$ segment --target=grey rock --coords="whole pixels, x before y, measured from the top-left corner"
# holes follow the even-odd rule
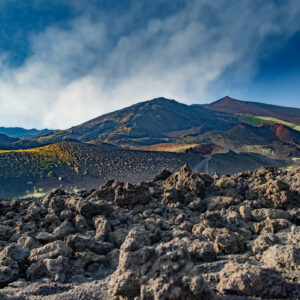
[[[53,231],[53,236],[54,234],[57,238],[62,239],[70,234],[75,233],[76,230],[75,229],[73,225],[67,220],[65,220],[62,224]]]
[[[272,268],[289,270],[300,270],[300,249],[298,244],[298,246],[288,245],[274,245],[264,252],[262,256],[261,261],[265,265]]]
[[[280,273],[274,270],[262,268],[257,266],[248,264],[227,263],[220,273],[220,277],[221,279],[217,286],[218,291],[222,294],[231,295],[240,295],[252,297],[259,297],[264,299],[285,298],[287,295],[287,286],[284,280],[281,276]]]
[[[10,227],[6,226],[0,224],[0,240],[5,241],[7,241],[10,237],[12,233],[12,231]]]
[[[42,243],[46,244],[50,242],[52,242],[57,239],[56,238],[53,234],[43,231],[42,231],[38,233],[35,237],[36,240]]]
[[[54,242],[46,244],[45,246],[31,250],[30,254],[29,259],[31,262],[35,262],[42,259],[52,258],[56,258],[59,256],[63,256],[68,257],[72,252],[72,250],[65,242],[61,241],[54,241]]]
[[[81,252],[75,252],[74,255],[78,260],[79,262],[83,263],[84,267],[86,267],[91,264],[96,263],[104,263],[106,260],[104,255],[99,255],[87,249],[85,251]]]
[[[111,295],[123,299],[136,299],[136,297],[140,299],[168,299],[172,300],[179,299],[215,299],[213,293],[208,289],[201,276],[196,270],[190,259],[189,253],[184,245],[178,240],[174,240],[166,244],[160,244],[156,249],[149,246],[143,246],[134,233],[131,233],[122,246],[120,256],[120,262],[118,268],[111,278],[109,284],[109,290]],[[134,242],[134,246],[128,246],[133,244]]]
[[[124,241],[128,233],[128,229],[124,228],[119,228],[114,231],[109,233],[109,241],[116,245],[118,247],[120,247]]]
[[[74,223],[76,230],[80,233],[85,233],[91,229],[91,228],[88,223],[86,219],[81,215],[76,215],[76,217],[74,219]]]
[[[271,246],[277,243],[279,243],[279,238],[275,235],[271,233],[266,233],[268,234],[259,235],[255,240],[252,248],[252,252],[256,255],[260,255],[265,251]]]
[[[9,283],[14,281],[18,278],[19,272],[19,268],[17,262],[7,257],[1,257],[0,255],[0,288],[2,288],[8,284]]]
[[[16,243],[12,243],[3,249],[3,250],[0,254],[0,256],[5,257],[7,257],[19,263],[24,263],[27,258],[29,257],[30,253],[28,249],[22,247],[18,244]]]
[[[76,204],[76,212],[84,217],[88,219],[90,219],[94,216],[102,214],[106,214],[110,212],[112,209],[110,205],[98,201],[94,202],[87,200],[84,199],[79,201]]]
[[[106,217],[103,216],[99,216],[94,219],[94,225],[96,229],[96,235],[95,237],[96,239],[104,241],[107,237],[111,229],[110,225]]]
[[[196,240],[194,240],[188,248],[189,251],[192,258],[203,261],[210,261],[216,258],[216,252],[212,243],[203,241],[199,241],[197,238]]]

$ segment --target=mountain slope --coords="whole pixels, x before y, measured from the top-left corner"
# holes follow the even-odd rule
[[[247,124],[240,124],[227,131],[224,135],[233,140],[242,141],[240,142],[251,144],[266,144],[271,143],[277,141],[281,141],[285,143],[288,143],[300,145],[300,132],[287,127],[281,124],[262,124],[255,127]]]
[[[187,163],[194,169],[205,171],[216,171],[222,173],[232,173],[263,165],[282,165],[282,162],[270,159],[263,156],[257,156],[253,158],[250,154],[236,154],[232,160],[232,153],[225,154],[221,158],[225,161],[235,161],[233,165],[227,164],[226,170],[222,166],[219,157],[211,156],[208,170],[206,167],[206,159],[196,154],[176,153],[141,151],[122,149],[112,149],[79,142],[65,141],[33,149],[10,151],[0,151],[0,197],[12,197],[23,196],[38,191],[47,191],[55,187],[59,187],[71,190],[75,188],[82,188],[91,189],[99,186],[112,178],[121,181],[137,182],[141,180],[149,180],[160,171],[163,169],[167,169],[171,171],[176,171],[183,165]]]
[[[137,182],[141,179],[148,180],[164,168],[174,171],[187,162],[193,167],[201,158],[190,155],[170,153],[161,153],[145,151],[138,151],[123,149],[114,149],[102,147],[85,143],[68,141],[65,141],[37,148],[24,150],[8,151],[0,151],[0,197],[11,197],[20,196],[33,191],[35,189],[41,188],[45,191],[55,187],[62,187],[67,189],[71,189],[75,187],[84,188],[93,188],[99,186],[112,178],[123,181]]]
[[[66,130],[46,135],[38,139],[39,142],[44,143],[54,142],[68,138],[75,139],[83,142],[87,142],[100,140],[104,142],[125,145],[142,145],[153,144],[161,142],[171,141],[187,133],[198,134],[212,130],[226,130],[238,124],[238,118],[229,114],[211,111],[201,106],[190,106],[176,102],[176,101],[163,98],[158,98],[150,101],[145,101],[123,109],[99,117],[82,124]]]
[[[210,156],[199,162],[199,163],[195,168],[196,171],[201,172],[205,172],[209,173],[216,172],[220,174],[231,174],[242,171],[247,170],[254,170],[262,166],[275,166],[280,167],[285,165],[282,161],[272,159],[262,155],[255,153],[236,153],[232,151],[227,152],[229,153],[220,153]]]
[[[215,131],[209,132],[197,137],[197,141],[201,143],[211,143],[222,147],[225,149],[237,152],[255,152],[269,156],[276,157],[282,159],[286,159],[290,157],[300,157],[300,132],[292,129],[281,124],[262,124],[257,126],[253,126],[246,124],[240,124],[227,131],[222,132],[220,131]]]
[[[240,114],[258,116],[272,117],[278,119],[291,122],[300,125],[300,109],[273,105],[255,102],[243,101],[237,100],[227,96],[219,100],[210,104],[204,105],[204,107],[213,111],[224,112],[232,114]]]
[[[8,146],[9,148],[11,144],[19,140],[18,138],[14,138],[8,137],[8,136],[4,134],[0,134],[0,149],[8,149]]]

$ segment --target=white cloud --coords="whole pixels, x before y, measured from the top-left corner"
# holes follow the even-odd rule
[[[211,84],[219,80],[226,69],[235,66],[235,80],[242,76],[245,81],[254,74],[258,55],[266,38],[271,35],[281,35],[287,38],[300,28],[299,20],[300,2],[286,1],[279,7],[272,1],[190,1],[186,8],[173,15],[160,19],[154,18],[145,20],[145,27],[126,31],[137,13],[142,13],[138,5],[119,18],[115,15],[107,16],[99,11],[96,18],[90,9],[81,16],[71,21],[67,29],[52,27],[31,38],[32,54],[21,67],[15,68],[2,67],[0,82],[0,108],[1,125],[33,127],[66,128],[102,114],[140,101],[162,96],[190,103],[207,101],[208,97],[214,97],[219,91],[208,90]]]

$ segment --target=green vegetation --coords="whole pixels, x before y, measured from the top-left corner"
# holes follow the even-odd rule
[[[300,161],[300,157],[294,157],[293,156],[292,161]]]
[[[33,195],[45,192],[38,188],[42,188],[46,191],[55,186],[58,187],[60,183],[64,188],[67,184],[69,189],[71,189],[71,184],[81,188],[93,182],[99,185],[112,178],[122,181],[131,181],[135,182],[148,179],[155,175],[164,168],[174,171],[181,167],[184,163],[195,164],[199,158],[182,154],[170,153],[165,152],[161,153],[146,151],[138,151],[122,149],[111,149],[83,143],[66,141],[32,149],[9,151],[0,151],[0,193],[5,194],[4,190],[8,191],[19,189],[20,193]]]
[[[300,131],[300,125],[295,124],[291,122],[286,121],[279,119],[271,117],[260,116],[244,115],[240,115],[240,119],[241,121],[249,124],[254,126],[259,125],[265,123],[275,123],[282,124],[295,130]]]
[[[270,156],[275,155],[275,150],[272,148],[267,146],[257,145],[244,145],[243,148],[244,148],[246,152],[250,152],[257,153],[267,156]]]
[[[57,144],[31,149],[10,151],[2,150],[0,152],[0,178],[28,178],[33,179],[47,177],[54,177],[54,169],[65,169],[67,168],[75,172],[78,170],[78,160],[74,151]],[[33,182],[29,180],[26,184],[33,183]]]
[[[156,151],[173,152],[181,152],[189,148],[197,146],[199,144],[186,144],[168,143],[159,143],[161,144],[156,144],[147,146],[139,147],[138,149],[142,150],[151,151]]]

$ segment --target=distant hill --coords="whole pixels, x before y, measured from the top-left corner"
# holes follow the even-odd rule
[[[224,112],[232,114],[239,114],[256,116],[260,116],[269,117],[286,121],[294,123],[300,126],[300,109],[273,105],[255,102],[237,100],[227,96],[223,98],[210,104],[204,105],[204,107],[213,111]]]
[[[220,146],[226,149],[238,152],[255,152],[269,156],[275,156],[279,158],[300,157],[300,132],[281,124],[261,124],[256,126],[252,126],[247,124],[239,124],[229,130],[224,132],[216,131],[209,132],[202,135],[198,138],[198,142],[207,143],[212,143]]]
[[[295,144],[300,145],[300,132],[292,129],[284,125],[280,124],[261,124],[256,126],[252,126],[247,124],[239,124],[228,131],[223,135],[244,143],[251,144],[268,144],[277,141],[281,141],[285,143]]]
[[[0,151],[0,197],[9,197],[24,196],[24,194],[39,190],[44,191],[57,187],[62,187],[67,189],[80,188],[90,188],[99,187],[100,185],[113,178],[117,180],[136,182],[149,179],[163,169],[167,168],[172,171],[178,170],[183,164],[188,163],[192,166],[199,162],[199,157],[195,157],[183,154],[163,153],[144,151],[138,151],[123,149],[114,149],[85,143],[68,141],[64,141],[37,148],[13,151],[9,150]]]
[[[19,140],[18,138],[14,138],[8,137],[8,136],[4,134],[0,134],[0,149],[6,149],[11,146],[10,145]]]
[[[202,106],[190,106],[171,100],[163,98],[158,98],[150,101],[145,101],[123,109],[99,117],[82,124],[69,129],[48,134],[37,139],[38,142],[43,143],[55,142],[69,138],[78,140],[84,142],[99,141],[118,145],[129,146],[148,145],[165,142],[171,142],[175,139],[188,134],[199,134],[213,130],[227,130],[239,123],[238,117],[225,113],[212,111]]]
[[[40,130],[34,129],[26,129],[19,127],[0,127],[0,134],[4,134],[10,137],[17,138],[21,138],[19,139],[25,138],[29,138],[34,137],[52,132],[53,132],[53,130],[45,129]]]
[[[38,142],[26,139],[13,138],[3,134],[0,134],[0,150],[11,150],[24,149],[36,147],[40,146],[40,144]]]
[[[247,170],[254,170],[262,166],[274,166],[281,167],[285,166],[285,163],[279,160],[275,160],[259,154],[255,153],[236,153],[232,151],[228,151],[230,152],[216,154],[205,158],[205,159],[200,161],[198,165],[196,165],[194,169],[199,172],[205,172],[209,173],[216,172],[220,174],[231,174]]]

